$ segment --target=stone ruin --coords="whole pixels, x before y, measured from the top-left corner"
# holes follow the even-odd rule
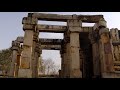
[[[104,18],[103,15],[60,15],[54,14],[32,13],[28,13],[28,16],[23,18],[22,22],[24,33],[25,31],[24,37],[19,37],[14,41],[12,41],[12,59],[9,77],[31,78],[38,78],[38,60],[40,57],[42,53],[42,49],[55,50],[60,50],[61,58],[61,70],[59,70],[59,77],[62,78],[120,78],[120,34],[119,36],[120,31],[116,28],[109,29],[107,26],[107,23]],[[64,39],[41,39],[39,38],[39,34],[40,32],[61,33],[65,34],[64,35]],[[38,24],[38,20],[55,21],[67,22],[67,26],[50,25],[46,25]],[[95,23],[95,25],[91,27],[83,27],[82,24],[83,22],[88,23]]]

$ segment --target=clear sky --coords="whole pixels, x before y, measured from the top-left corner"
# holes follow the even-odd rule
[[[0,12],[0,49],[5,49],[11,46],[11,42],[16,39],[16,37],[20,36],[24,36],[24,32],[22,28],[23,27],[22,24],[22,18],[27,16],[28,12]],[[84,15],[93,15],[100,14],[104,15],[104,17],[107,22],[108,28],[118,28],[120,31],[120,12],[40,12],[43,13],[48,13],[61,14],[65,14],[63,15],[68,14],[70,15],[74,14],[81,15],[79,14]],[[49,51],[43,50],[43,52],[42,56],[45,60],[46,59],[50,58],[54,60],[56,64],[60,64],[61,61],[60,56],[59,51]],[[61,34],[55,34],[41,33],[39,37],[42,38],[55,38],[62,39],[63,37],[63,35]],[[64,25],[67,23],[49,22],[45,22],[39,21],[39,23],[44,24],[53,24],[60,25]],[[92,24],[82,24],[85,25],[94,25]]]

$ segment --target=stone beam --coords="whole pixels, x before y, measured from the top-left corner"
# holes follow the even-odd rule
[[[41,45],[61,45],[62,43],[62,39],[40,39]]]
[[[83,22],[94,23],[98,22],[100,18],[103,18],[103,15],[77,15],[77,17],[72,17],[75,15],[62,15],[54,14],[50,14],[36,13],[28,13],[28,17],[34,17],[38,19],[39,20],[53,21],[62,21],[66,22],[68,20],[73,19],[77,19],[82,21]]]
[[[41,45],[41,48],[45,50],[60,50],[61,48],[61,46],[59,45]],[[46,41],[48,42],[42,42],[43,44],[46,43],[53,43],[51,42],[52,41],[52,40],[52,39],[48,39],[47,40],[45,39],[40,39],[40,41]],[[17,37],[16,41],[22,43],[23,43],[24,38],[22,37]],[[56,44],[60,44],[61,42],[61,40],[58,40],[58,42],[55,42]],[[53,42],[54,40],[53,38]],[[57,39],[55,40],[57,41]],[[51,40],[50,41],[48,40],[50,40]]]
[[[82,28],[82,32],[88,32],[88,33],[92,31],[93,29],[93,27],[89,27],[88,26],[84,27],[80,27]]]
[[[82,22],[93,23],[97,23],[102,17],[103,19],[103,15],[78,15],[78,19],[82,21]]]
[[[61,45],[62,39],[46,39],[42,38],[44,39],[40,39],[41,44],[44,45]],[[23,43],[24,38],[22,37],[17,37],[16,41],[22,43]]]
[[[65,26],[52,25],[39,25],[38,23],[37,28],[40,32],[51,32],[60,33],[64,33],[67,29],[67,27]]]
[[[42,50],[60,50],[61,49],[61,45],[41,45]]]
[[[72,15],[61,15],[55,14],[51,14],[37,13],[28,13],[28,17],[34,17],[38,19],[39,20],[53,21],[66,21],[68,19],[72,19]]]
[[[37,28],[39,31],[40,32],[50,32],[61,33],[65,33],[63,32],[67,31],[67,26],[63,26],[53,25],[42,25],[38,24],[37,27]],[[91,32],[89,31],[93,30],[93,27],[82,27],[82,31],[80,32]]]

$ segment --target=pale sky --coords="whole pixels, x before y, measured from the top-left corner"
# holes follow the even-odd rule
[[[17,39],[15,38],[19,36],[24,36],[24,32],[22,28],[23,27],[22,22],[22,18],[27,16],[28,12],[0,12],[0,50],[3,49],[9,48],[11,45],[12,40],[13,40]],[[39,12],[42,13],[49,13],[58,14],[62,14],[66,15],[66,14],[70,15],[74,14],[81,15],[79,14],[84,15],[95,15],[100,14],[104,15],[105,20],[107,21],[107,25],[109,29],[114,28],[118,28],[120,31],[120,12]],[[42,55],[43,59],[47,59],[50,58],[55,61],[55,63],[59,65],[61,64],[61,60],[60,56],[59,51],[53,51],[43,50]],[[63,34],[56,34],[56,33],[54,34],[42,33],[38,36],[41,38],[52,38],[63,39]],[[44,24],[62,25],[64,25],[67,23],[53,22],[45,22],[39,21],[39,23]],[[89,25],[93,26],[93,24],[82,24],[85,25],[89,26]]]

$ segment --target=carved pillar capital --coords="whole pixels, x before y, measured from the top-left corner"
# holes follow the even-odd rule
[[[100,28],[104,27],[105,29],[107,27],[107,23],[104,18],[101,18],[98,23],[98,27]]]
[[[67,21],[67,26],[70,33],[80,33],[82,30],[81,25],[82,27],[82,21],[80,20],[75,19],[75,17],[78,17],[75,15],[73,15],[73,19]]]
[[[31,30],[36,31],[36,26],[38,22],[38,19],[34,17],[24,17],[22,21],[23,27],[24,32],[26,30]]]
[[[12,45],[11,49],[13,50],[17,50],[18,52],[20,44],[20,43],[16,41],[12,41]]]

